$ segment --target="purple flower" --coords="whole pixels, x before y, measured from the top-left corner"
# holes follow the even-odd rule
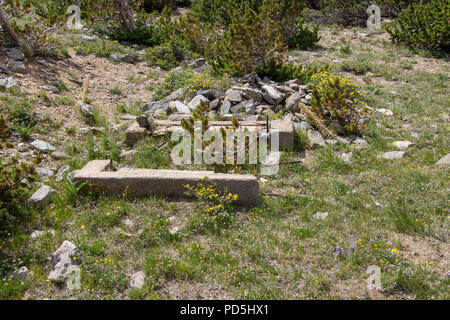
[[[336,254],[337,256],[341,256],[342,255],[342,251],[340,246],[337,246],[336,249]]]
[[[349,247],[349,253],[351,253],[353,249],[357,248],[355,247],[357,246],[353,245]]]

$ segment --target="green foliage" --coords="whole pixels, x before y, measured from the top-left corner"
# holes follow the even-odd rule
[[[394,42],[401,42],[406,44],[413,48],[417,48],[427,49],[436,52],[440,52],[450,53],[450,2],[446,0],[431,0],[427,3],[421,3],[412,5],[396,19],[387,26],[387,30]]]
[[[312,64],[304,66],[302,65],[296,65],[292,63],[286,64],[280,63],[272,60],[266,67],[261,67],[257,69],[258,75],[262,78],[267,77],[274,81],[278,82],[282,82],[295,79],[298,79],[305,83],[309,82],[314,74],[328,70],[329,66],[328,64],[322,65]]]
[[[342,70],[348,72],[352,72],[358,75],[363,75],[370,71],[373,71],[373,67],[372,64],[368,58],[364,57],[360,57],[355,60],[349,61],[344,61],[341,65]]]
[[[313,76],[311,81],[313,85],[313,98],[311,102],[311,110],[324,121],[329,124],[336,120],[344,129],[347,134],[359,134],[361,129],[360,120],[362,116],[366,111],[364,107],[365,103],[362,99],[362,97],[357,88],[350,80],[344,77],[337,76],[331,73],[324,71]]]
[[[194,77],[194,72],[190,70],[186,70],[178,71],[178,70],[170,73],[164,80],[156,89],[153,95],[153,100],[160,100],[166,97],[179,88],[182,88],[189,84],[190,80]]]
[[[319,28],[316,24],[311,30],[308,26],[305,26],[304,22],[304,18],[299,18],[295,26],[293,36],[288,39],[288,44],[289,48],[294,49],[300,49],[304,50],[311,47],[320,40],[318,33]]]
[[[179,59],[177,59],[176,54],[173,50],[171,46],[167,44],[157,46],[153,47],[147,49],[146,56],[147,61],[149,66],[158,66],[164,70],[169,70],[175,67],[179,64]]]

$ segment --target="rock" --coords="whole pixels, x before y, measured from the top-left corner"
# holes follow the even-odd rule
[[[169,233],[172,235],[174,235],[178,233],[181,229],[181,227],[176,227],[169,229]]]
[[[378,156],[378,158],[392,160],[399,159],[403,158],[406,153],[405,151],[390,151],[392,152],[387,152],[383,154]]]
[[[155,110],[155,112],[153,114],[154,117],[157,118],[161,119],[162,118],[166,116],[167,114],[165,110],[163,109],[157,109],[159,110]]]
[[[296,93],[296,91],[290,87],[286,86],[277,86],[276,89],[286,94],[292,94]]]
[[[128,54],[126,55],[125,55],[122,57],[121,58],[122,61],[127,63],[134,64],[135,62],[135,60],[133,56],[129,54]]]
[[[51,235],[55,235],[55,231],[54,230],[44,231],[36,230],[32,232],[30,236],[31,239],[36,239],[45,235],[46,233],[50,233]]]
[[[71,157],[67,154],[68,153],[62,152],[54,151],[56,152],[52,152],[51,157],[57,160],[69,159],[67,158]]]
[[[171,114],[168,118],[169,121],[181,121],[182,119],[186,119],[186,120],[190,118],[191,115],[190,114],[186,114],[174,113],[175,114]]]
[[[133,146],[140,140],[145,137],[146,133],[146,129],[138,126],[137,124],[130,126],[126,131],[126,141],[125,141],[128,146]]]
[[[240,114],[225,114],[220,116],[220,120],[225,121],[232,121],[233,118],[235,118],[240,121],[244,120],[243,119],[243,116]]]
[[[7,72],[7,67],[6,67],[2,65],[0,65],[0,72],[5,73]]]
[[[229,89],[226,93],[225,96],[225,100],[228,101],[232,102],[239,103],[243,101],[242,91],[240,90]]]
[[[7,77],[9,78],[0,79],[0,87],[5,87],[7,89],[14,87],[18,85],[17,81],[12,77]]]
[[[120,155],[119,154],[119,159],[125,159],[133,157],[137,152],[136,150],[131,150],[129,151],[122,151]]]
[[[188,107],[192,110],[194,110],[200,105],[201,101],[202,101],[208,105],[209,105],[210,100],[205,97],[206,96],[201,95],[197,95],[188,103]]]
[[[221,108],[220,109],[220,113],[219,111],[220,115],[222,115],[229,114],[232,106],[231,102],[227,100],[225,100],[222,104]]]
[[[356,34],[360,37],[364,38],[368,37],[369,34],[360,32],[359,32]]]
[[[285,96],[285,95],[281,93],[276,89],[273,87],[269,85],[265,85],[261,87],[270,97],[275,103],[270,103],[273,104],[278,104],[282,102]],[[266,96],[266,100],[269,104],[270,102],[271,101],[267,101],[267,97]]]
[[[34,272],[30,272],[27,267],[23,266],[13,272],[11,276],[13,280],[25,281],[32,277],[33,273]]]
[[[167,97],[166,96],[166,100],[171,101],[177,100],[181,98],[183,95],[183,90],[184,89],[180,88],[179,89],[173,92]]]
[[[44,141],[36,139],[31,143],[30,144],[31,147],[39,151],[44,152],[46,153],[51,152],[56,150],[55,147]]]
[[[338,134],[343,135],[346,133],[344,128],[342,126],[338,121],[335,120],[331,122],[331,125],[335,130]]]
[[[352,158],[353,154],[352,152],[347,152],[349,153],[342,153],[340,156],[341,160],[346,163],[350,163]]]
[[[436,163],[435,165],[438,166],[448,166],[450,163],[450,154],[448,154],[443,157],[437,162]]]
[[[142,109],[143,112],[146,113],[148,112],[153,113],[157,110],[162,109],[167,112],[167,111],[169,107],[169,100],[166,99],[158,101],[149,103],[150,104],[145,104]]]
[[[83,34],[82,36],[81,34],[81,39],[88,42],[92,42],[96,41],[96,38],[94,37],[88,36]]]
[[[220,106],[221,100],[222,99],[214,99],[214,100],[210,102],[209,106],[210,110],[214,110],[218,108]]]
[[[81,112],[85,117],[92,118],[94,117],[91,106],[88,105],[80,101],[79,100],[78,104],[80,108]]]
[[[206,60],[204,58],[200,58],[188,63],[188,67],[189,66],[195,69],[199,69],[202,68],[206,66]]]
[[[186,114],[191,114],[191,109],[180,101],[172,101],[170,102],[169,103],[169,109],[176,110],[176,112]]]
[[[405,150],[413,143],[409,141],[396,141],[392,143],[397,149],[401,150]]]
[[[337,139],[336,140],[341,143],[346,145],[350,145],[351,143],[351,142],[348,138],[339,136],[335,138]]]
[[[66,174],[70,172],[71,168],[69,165],[63,165],[58,171],[56,175],[56,182],[60,182],[63,181],[66,175]]]
[[[51,85],[43,85],[45,86],[40,86],[40,88],[45,90],[58,94],[60,90],[56,87]]]
[[[48,278],[50,281],[59,283],[65,281],[70,274],[68,268],[71,266],[75,265],[77,260],[73,259],[74,255],[77,259],[80,257],[80,253],[74,244],[66,240],[52,255],[50,266],[50,272]]]
[[[259,91],[254,89],[249,88],[233,87],[233,89],[237,89],[242,91],[242,95],[245,100],[253,100],[259,102],[257,103],[261,103],[263,100],[263,96],[262,92]]]
[[[33,205],[45,206],[46,204],[50,202],[52,197],[54,193],[54,190],[48,186],[44,185],[36,191],[28,200],[29,203]]]
[[[378,113],[386,116],[393,116],[393,112],[391,110],[383,108],[378,108],[380,109],[375,109]]]
[[[219,99],[221,95],[219,91],[217,90],[211,89],[207,89],[205,90],[200,90],[195,94],[197,95],[201,95],[205,97],[211,101],[217,99]]]
[[[255,110],[256,104],[254,100],[248,100],[244,101],[231,108],[231,110],[233,114],[245,112],[245,113],[250,115],[255,114]]]
[[[121,60],[117,55],[113,54],[112,53],[109,57],[112,61],[117,62],[121,62]]]
[[[133,221],[127,218],[128,219],[124,219],[122,222],[129,227],[133,227],[135,224]]]
[[[293,112],[298,112],[299,110],[299,103],[301,102],[302,96],[299,92],[292,94],[291,96],[286,99],[285,108],[287,110]]]
[[[21,61],[25,60],[25,56],[24,55],[20,49],[16,47],[12,48],[7,51],[7,56],[12,60],[17,61]]]
[[[318,212],[312,216],[315,217],[313,218],[320,220],[324,220],[329,216],[329,212]]]
[[[134,121],[138,118],[137,117],[132,115],[126,114],[124,116],[123,114],[120,118],[121,120],[130,121]]]
[[[367,140],[363,138],[357,138],[352,141],[352,144],[359,146],[366,146],[367,144]]]
[[[135,273],[130,276],[130,287],[137,289],[142,289],[143,285],[144,287],[145,279],[145,273],[141,271]]]
[[[44,180],[47,180],[51,178],[54,174],[54,172],[50,169],[40,167],[36,167],[35,169],[37,174]]]
[[[42,59],[38,60],[36,62],[48,68],[49,66],[50,68],[50,64],[46,61]]]
[[[320,146],[326,146],[326,144],[320,132],[313,130],[309,130],[308,133],[308,137],[310,144],[311,147],[314,148]]]
[[[8,64],[8,68],[12,70],[11,71],[19,73],[22,73],[26,71],[26,69],[25,64],[21,61],[13,61]]]

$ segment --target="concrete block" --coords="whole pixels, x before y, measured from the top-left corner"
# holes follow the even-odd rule
[[[281,120],[274,120],[270,122],[270,135],[272,136],[274,130],[278,130],[279,134],[279,144],[280,150],[288,149],[293,150],[294,148],[294,127],[293,122],[289,121]]]
[[[259,196],[259,183],[256,177],[252,175],[228,174],[215,173],[211,171],[158,170],[144,169],[136,169],[122,168],[118,170],[111,167],[110,160],[95,160],[90,162],[80,170],[74,171],[74,180],[78,182],[88,182],[95,192],[103,193],[113,195],[119,195],[126,194],[137,197],[143,197],[156,194],[157,195],[180,197],[185,197],[186,184],[193,186],[201,183],[204,178],[216,185],[218,191],[223,192],[230,192],[238,195],[237,205],[251,205],[257,203]]]

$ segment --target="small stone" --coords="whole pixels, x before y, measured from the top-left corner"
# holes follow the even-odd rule
[[[135,273],[130,276],[130,287],[137,289],[142,289],[144,285],[145,281],[145,273],[141,271]]]
[[[397,149],[401,150],[405,150],[413,143],[409,141],[396,141],[392,143]]]
[[[50,169],[40,167],[36,167],[36,172],[43,180],[47,180],[53,176],[54,174],[54,172]]]
[[[293,112],[298,112],[299,108],[299,103],[301,102],[302,96],[299,92],[293,94],[288,98],[286,100],[286,104],[285,102],[286,108],[285,106],[286,110]]]
[[[377,112],[383,115],[391,117],[389,116],[393,116],[393,112],[391,110],[383,108],[378,108],[380,109],[375,109]]]
[[[80,108],[82,114],[86,117],[92,118],[94,117],[91,106],[88,105],[80,101],[79,100],[78,104]]]
[[[231,108],[232,114],[244,112],[251,115],[251,114],[255,114],[255,110],[256,104],[254,100],[246,100]]]
[[[128,54],[126,55],[125,55],[122,57],[121,58],[122,61],[127,63],[134,64],[135,62],[135,60],[133,56],[129,54]]]
[[[133,221],[127,218],[128,219],[124,219],[123,222],[123,223],[129,227],[133,227],[135,224]]]
[[[216,90],[212,89],[208,89],[204,90],[200,90],[195,94],[197,95],[201,95],[212,101],[212,100],[219,99],[220,97],[220,92]]]
[[[172,235],[174,235],[178,233],[181,229],[181,227],[175,227],[171,229],[170,228],[169,233]]]
[[[221,100],[222,99],[216,99],[212,101],[211,101],[209,105],[210,110],[215,110],[220,106]]]
[[[60,182],[63,181],[66,175],[66,174],[70,172],[71,168],[69,165],[63,165],[58,171],[56,175],[56,182]]]
[[[180,88],[179,89],[173,92],[167,97],[166,96],[166,100],[171,101],[177,100],[181,98],[183,95],[183,90],[184,89]]]
[[[27,267],[23,266],[13,272],[11,276],[13,280],[23,280],[21,281],[28,280],[33,274],[33,272],[30,272]]]
[[[221,108],[220,109],[220,115],[222,115],[229,114],[232,106],[231,102],[227,100],[225,100],[222,104]]]
[[[314,148],[320,146],[326,146],[326,144],[320,132],[313,130],[309,130],[308,133],[308,137],[310,144],[311,147]]]
[[[225,96],[225,100],[232,102],[234,102],[239,103],[243,101],[242,91],[240,90],[229,89],[226,93]]]
[[[50,202],[52,197],[54,193],[54,190],[48,186],[44,185],[34,193],[28,200],[29,204],[43,206]]]
[[[448,154],[443,157],[437,162],[436,163],[435,165],[438,166],[448,166],[450,163],[450,154]]]
[[[9,78],[1,79],[0,80],[0,87],[5,87],[7,89],[14,87],[18,85],[17,81],[12,77],[7,77]]]
[[[76,260],[73,259],[74,256],[78,258],[81,256],[79,251],[74,244],[66,240],[52,255],[50,266],[50,272],[48,278],[50,281],[59,283],[64,281],[70,274],[69,267],[75,265]]]
[[[313,218],[320,220],[324,220],[329,216],[329,212],[318,212],[312,216],[315,217]]]
[[[63,152],[56,151],[51,154],[51,157],[57,160],[69,159],[68,158],[70,157],[67,153]]]
[[[15,61],[21,61],[25,60],[25,56],[24,55],[20,49],[16,47],[12,48],[7,51],[7,56],[11,59]]]
[[[340,156],[341,160],[346,163],[350,163],[352,158],[353,154],[352,152],[347,152],[349,153],[342,153]]]
[[[138,118],[137,117],[132,115],[126,114],[124,116],[123,114],[120,118],[121,120],[128,121],[134,121]]]
[[[274,87],[267,85],[263,85],[262,88],[270,97],[275,103],[273,104],[279,104],[283,100],[285,96],[276,89]],[[270,103],[269,100],[268,102]]]
[[[116,62],[120,62],[121,60],[117,55],[113,54],[112,53],[109,57],[112,61]]]
[[[201,95],[197,95],[188,103],[188,107],[192,110],[195,110],[200,104],[202,100],[205,104],[209,106],[209,104],[210,100],[205,97],[206,96]]]
[[[29,145],[33,148],[39,151],[47,153],[56,150],[55,147],[44,141],[36,139]]]
[[[96,41],[96,38],[94,37],[88,36],[83,34],[82,36],[81,34],[81,39],[88,42],[92,42]]]
[[[181,102],[179,101],[172,101],[170,102],[169,103],[169,109],[173,109],[177,111],[175,112],[187,114],[191,114],[191,109],[187,106]]]
[[[399,159],[403,158],[406,153],[405,151],[390,151],[392,152],[387,152],[383,154],[378,156],[378,158],[392,160]]]
[[[26,69],[25,64],[21,61],[14,61],[8,64],[9,69],[10,69],[14,72],[22,73],[26,71]]]
[[[59,93],[60,90],[56,87],[51,85],[47,85],[47,84],[43,86],[40,86],[40,88],[54,93]]]

